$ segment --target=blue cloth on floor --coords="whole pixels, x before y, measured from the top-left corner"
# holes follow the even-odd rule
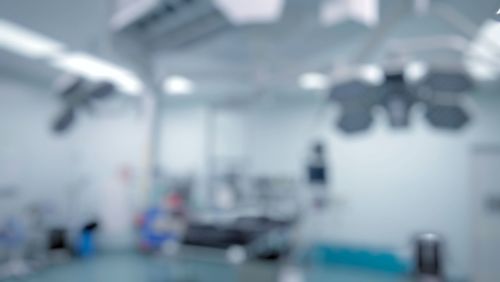
[[[410,272],[410,264],[402,260],[395,254],[387,250],[372,248],[374,249],[356,247],[329,245],[318,245],[313,247],[309,255],[309,260],[315,263],[326,265],[340,265],[356,267],[385,272],[399,274],[406,274]]]

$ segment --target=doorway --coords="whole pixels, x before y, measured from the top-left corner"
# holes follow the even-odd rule
[[[473,246],[472,260],[473,264],[473,282],[491,282],[500,281],[500,174],[500,144],[497,145],[489,145],[477,146],[472,150],[471,167],[472,171],[471,175],[472,201],[473,212],[472,216]]]

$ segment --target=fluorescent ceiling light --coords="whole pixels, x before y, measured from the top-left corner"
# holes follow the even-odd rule
[[[139,78],[132,72],[124,68],[103,60],[84,53],[73,53],[71,54],[59,56],[54,62],[55,67],[67,72],[81,76],[93,81],[107,81],[112,83],[120,90],[128,94],[137,95],[143,90],[143,85]]]
[[[176,76],[170,76],[166,78],[163,84],[163,90],[169,95],[188,95],[192,93],[194,87],[192,81],[182,76],[174,75]]]
[[[115,2],[115,12],[111,20],[111,26],[114,31],[119,31],[131,23],[137,20],[151,10],[158,4],[158,0],[139,0],[141,1],[133,0],[120,0]]]
[[[426,14],[429,10],[431,4],[431,0],[414,0],[414,7],[416,12],[421,15]]]
[[[379,0],[349,0],[351,14],[354,20],[356,20],[368,26],[372,27],[377,25],[379,21]]]
[[[14,53],[27,57],[36,59],[57,56],[64,48],[63,44],[56,41],[45,36],[4,20],[0,20],[0,47]]]
[[[213,0],[215,4],[221,11],[232,23],[237,24],[260,23],[276,22],[280,17],[284,8],[285,0]]]
[[[320,19],[321,23],[327,26],[335,25],[348,20],[353,20],[370,27],[377,25],[379,21],[379,0],[325,0],[321,6],[320,11]]]
[[[301,75],[299,79],[299,83],[300,87],[306,90],[325,90],[328,86],[328,79],[326,75],[320,73],[316,73],[312,72],[310,73],[305,73]]]
[[[380,67],[376,65],[364,65],[366,66],[362,66],[360,70],[360,74],[361,78],[371,84],[376,85],[381,85],[384,81],[385,77],[384,70]]]
[[[328,1],[324,1],[321,6],[320,11],[320,21],[323,25],[328,26],[339,24],[341,22],[345,21],[350,17],[350,13],[348,3],[345,1],[334,1],[330,0]]]
[[[475,39],[471,42],[470,46],[465,55],[465,63],[467,70],[475,79],[489,81],[496,79],[500,76],[500,66],[497,55],[500,51],[500,48],[496,47],[500,45],[500,23],[492,20],[487,20],[481,27]]]
[[[472,63],[468,66],[467,70],[468,72],[473,78],[484,81],[493,81],[498,78],[500,72],[500,68],[499,67],[481,63]]]

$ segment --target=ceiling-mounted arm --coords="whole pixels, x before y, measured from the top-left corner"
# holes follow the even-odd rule
[[[388,42],[387,48],[389,54],[394,54],[398,55],[415,53],[435,50],[444,49],[454,50],[458,52],[465,52],[469,45],[470,41],[465,38],[465,37],[457,35],[445,35],[443,36],[439,36],[421,37],[406,39],[395,39]]]
[[[431,11],[437,16],[447,22],[451,26],[461,33],[469,39],[472,40],[476,37],[481,26],[475,23],[465,15],[458,10],[454,7],[450,5],[443,3],[436,3]],[[486,37],[486,44],[493,49],[500,49],[500,45],[497,41],[492,38]]]
[[[472,20],[468,18],[454,7],[450,5],[441,2],[433,5],[433,9],[430,10],[432,13],[445,21],[458,31],[465,35],[470,39],[474,38],[479,30],[479,26],[472,21]]]
[[[400,1],[400,5],[393,15],[386,20],[381,22],[375,30],[371,34],[367,41],[363,44],[357,53],[349,60],[348,64],[360,64],[366,61],[370,56],[382,43],[388,36],[397,24],[401,22],[404,18],[412,9],[411,2],[404,1]]]

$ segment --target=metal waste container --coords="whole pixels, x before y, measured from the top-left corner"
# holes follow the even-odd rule
[[[443,256],[444,250],[444,243],[442,237],[434,233],[424,233],[417,235],[415,243],[415,272],[418,277],[426,277],[443,278],[444,274]]]

